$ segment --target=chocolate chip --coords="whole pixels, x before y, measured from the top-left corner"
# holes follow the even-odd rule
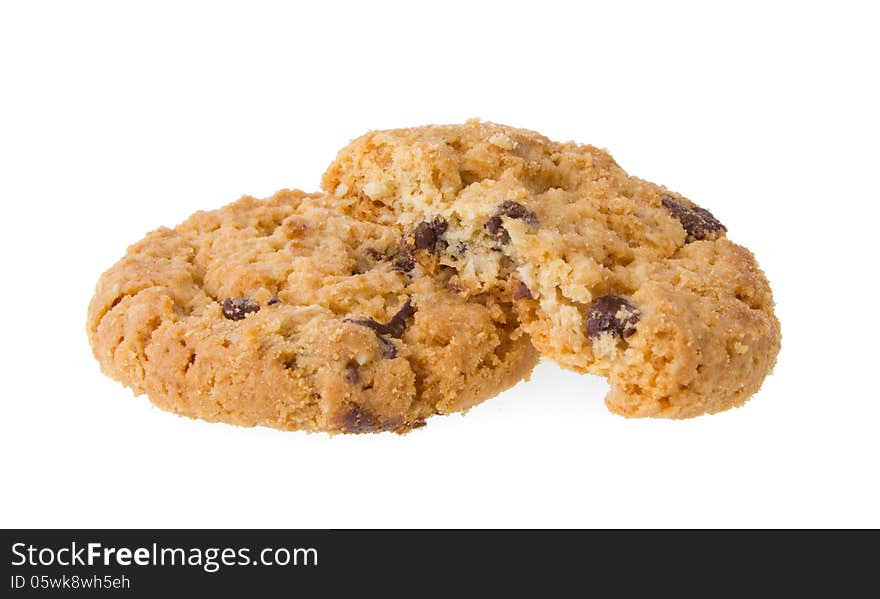
[[[428,249],[433,250],[436,240],[436,235],[430,223],[426,222],[422,222],[415,228],[414,235],[414,243],[415,249]]]
[[[358,405],[354,405],[344,416],[342,422],[342,430],[347,433],[367,433],[382,430],[382,425],[379,419],[372,413]]]
[[[236,321],[245,318],[248,313],[257,313],[260,309],[259,304],[252,300],[247,298],[225,298],[222,303],[222,312],[225,318]]]
[[[586,324],[586,331],[589,337],[596,337],[605,332],[609,332],[621,338],[629,337],[636,332],[636,324],[639,320],[641,315],[638,309],[625,298],[615,295],[607,295],[598,298],[591,304]]]
[[[406,321],[414,314],[416,310],[411,303],[411,299],[407,299],[406,301],[393,317],[385,324],[380,323],[371,318],[363,319],[346,319],[350,322],[371,328],[379,335],[388,335],[395,338],[400,338],[404,331],[406,326]]]
[[[462,241],[460,241],[456,246],[456,250],[459,255],[462,256],[466,254],[468,250],[468,246],[466,242]]]
[[[532,227],[536,227],[540,224],[535,213],[529,210],[521,204],[512,200],[505,200],[498,205],[493,216],[489,218],[484,227],[490,235],[503,245],[510,241],[510,237],[507,231],[503,226],[502,216],[521,220]]]
[[[485,223],[484,227],[491,236],[504,245],[510,241],[509,234],[503,226],[502,220],[500,216],[493,216]]]
[[[403,426],[408,428],[402,416],[397,416],[383,420],[371,412],[367,409],[355,404],[349,410],[343,417],[340,424],[340,431],[347,433],[368,433],[399,430]]]
[[[535,213],[527,209],[524,205],[512,200],[505,200],[497,206],[495,216],[507,216],[511,218],[523,220],[527,224],[533,227],[537,227],[539,223]]]
[[[359,364],[355,361],[351,360],[346,364],[345,369],[345,378],[348,383],[353,385],[357,384],[360,380],[359,369]]]
[[[427,249],[434,252],[440,237],[449,228],[447,223],[442,217],[435,217],[431,222],[423,221],[417,225],[414,231],[414,249]]]
[[[727,231],[726,227],[708,211],[698,206],[691,207],[677,200],[671,196],[665,196],[661,201],[662,205],[669,211],[671,215],[679,221],[687,234],[686,243],[713,237],[712,234],[721,231]]]
[[[513,299],[517,300],[520,299],[532,299],[532,295],[528,287],[522,282],[518,281],[514,286],[513,295]]]
[[[377,335],[377,338],[379,342],[379,352],[381,357],[385,359],[393,359],[397,357],[397,349],[394,343],[384,337]]]
[[[415,261],[413,255],[413,248],[409,244],[403,243],[398,254],[392,259],[392,268],[405,273],[410,272],[415,267]]]
[[[448,224],[444,218],[438,216],[431,220],[431,226],[434,232],[435,236],[439,238],[439,237],[445,233],[448,227]]]
[[[406,321],[415,314],[416,310],[411,303],[411,299],[408,298],[399,310],[385,326],[390,336],[397,338],[401,337],[406,327]]]
[[[407,299],[406,301],[393,317],[386,323],[380,323],[374,319],[370,318],[364,319],[345,319],[345,321],[367,327],[373,330],[379,339],[380,345],[380,353],[383,358],[391,359],[397,357],[397,349],[395,345],[382,335],[387,335],[394,338],[400,338],[406,327],[407,320],[415,313],[416,309],[412,306],[411,299]]]
[[[267,303],[267,305],[274,305],[280,303],[281,301],[279,297],[275,295],[274,295],[272,296],[271,296]]]

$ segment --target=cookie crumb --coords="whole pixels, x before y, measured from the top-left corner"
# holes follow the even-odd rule
[[[489,143],[501,149],[509,151],[515,149],[519,144],[503,133],[497,133],[488,138]]]
[[[522,282],[518,281],[514,286],[513,295],[513,299],[517,300],[522,299],[532,299],[532,294],[528,287]]]
[[[365,194],[372,200],[377,200],[387,193],[387,186],[385,182],[379,181],[371,181],[365,184],[363,189]]]

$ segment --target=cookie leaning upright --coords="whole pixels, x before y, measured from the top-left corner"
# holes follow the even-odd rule
[[[521,325],[539,351],[567,368],[607,376],[612,388],[605,401],[613,411],[629,416],[691,417],[740,405],[756,392],[773,366],[780,347],[780,331],[768,282],[750,252],[726,239],[726,228],[709,212],[676,193],[626,174],[605,151],[586,145],[553,142],[534,132],[470,120],[461,126],[434,126],[369,133],[343,149],[325,173],[322,185],[348,213],[377,222],[397,222],[410,232],[415,247],[429,229],[432,243],[425,250],[440,268],[455,268],[454,282],[465,295],[488,295],[515,301]]]
[[[405,431],[423,424],[428,416],[464,410],[527,377],[538,358],[527,337],[518,330],[511,303],[491,297],[463,298],[454,292],[442,274],[428,275],[401,245],[399,228],[354,220],[333,209],[324,196],[284,190],[264,201],[246,197],[219,210],[197,213],[173,229],[159,229],[129,248],[127,254],[101,277],[88,311],[88,338],[104,372],[169,411],[213,421],[315,431],[344,432]]]

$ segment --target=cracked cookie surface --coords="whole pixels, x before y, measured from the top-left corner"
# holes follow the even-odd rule
[[[690,417],[740,405],[756,392],[773,366],[780,347],[780,331],[768,282],[750,251],[726,239],[726,227],[707,210],[666,188],[629,176],[607,152],[588,145],[555,142],[530,131],[471,120],[465,124],[372,132],[344,147],[323,177],[322,186],[346,213],[373,222],[399,225],[412,236],[412,261],[438,269],[455,269],[451,282],[466,296],[487,296],[514,301],[521,326],[540,353],[566,367],[607,377],[611,387],[605,403],[614,411],[629,416]]]
[[[401,242],[400,228],[352,219],[331,206],[324,195],[283,190],[265,201],[246,197],[219,210],[197,213],[175,228],[156,230],[129,248],[125,256],[100,277],[88,314],[88,335],[104,373],[147,396],[160,408],[192,417],[244,425],[264,425],[282,429],[358,433],[392,430],[400,433],[422,425],[427,417],[464,410],[528,377],[536,361],[536,352],[517,326],[512,302],[490,296],[463,298],[449,283],[450,270],[427,273],[418,262],[404,263],[409,248]]]

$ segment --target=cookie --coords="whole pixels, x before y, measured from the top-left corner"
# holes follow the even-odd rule
[[[403,432],[422,425],[429,416],[465,410],[529,376],[538,354],[517,325],[512,301],[488,294],[463,297],[449,281],[453,269],[437,269],[429,274],[414,260],[397,227],[354,220],[331,207],[325,196],[284,190],[264,201],[246,197],[219,210],[197,213],[173,229],[161,228],[129,248],[127,254],[101,277],[88,311],[88,334],[95,355],[105,373],[151,399],[160,408],[191,417],[249,426],[264,425],[281,429],[357,433],[384,431]]]
[[[461,126],[434,126],[368,133],[342,150],[323,176],[322,187],[336,198],[341,210],[358,218],[403,226],[412,240],[416,259],[456,271],[451,280],[465,296],[482,295],[515,302],[520,324],[541,354],[570,369],[606,376],[611,386],[605,404],[622,415],[682,418],[721,411],[741,404],[756,392],[773,366],[780,347],[780,330],[769,285],[750,251],[726,239],[727,229],[712,213],[677,193],[628,175],[607,152],[588,145],[554,142],[534,132],[471,120]]]

